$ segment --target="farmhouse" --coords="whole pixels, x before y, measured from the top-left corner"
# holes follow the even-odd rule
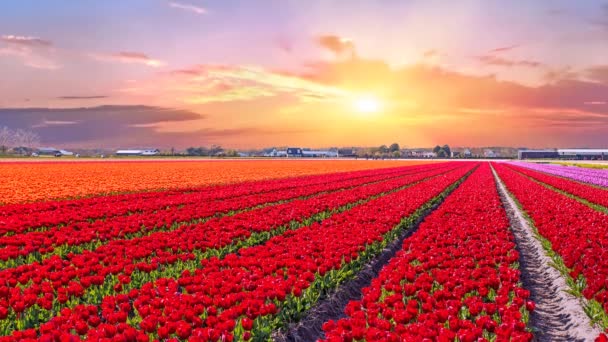
[[[303,150],[301,154],[305,157],[318,157],[333,158],[337,158],[339,155],[337,151],[321,150]]]
[[[302,149],[300,148],[287,148],[286,153],[288,158],[289,157],[303,157]]]
[[[270,157],[280,157],[299,158],[303,157],[312,158],[335,158],[339,157],[338,151],[324,150],[313,150],[294,147],[295,148],[288,148],[285,150],[280,150],[274,149],[270,152],[264,155]]]
[[[66,156],[74,156],[74,153],[63,149],[58,149],[51,147],[43,147],[38,149],[38,151],[33,153],[33,156],[53,156],[57,157]]]
[[[137,150],[133,149],[135,150],[118,150],[114,153],[118,156],[153,156],[158,155],[160,154],[160,150],[156,149],[149,149]]]

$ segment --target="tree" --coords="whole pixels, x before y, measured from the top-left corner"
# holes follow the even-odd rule
[[[449,156],[447,152],[442,148],[441,147],[437,153],[437,157],[442,158],[447,158]]]
[[[393,151],[392,153],[392,157],[395,158],[400,158],[401,156],[401,155],[400,151],[396,150],[398,151]]]
[[[213,156],[220,153],[224,151],[224,150],[221,146],[217,145],[212,145],[210,149],[209,150],[209,155]]]
[[[387,153],[389,152],[389,148],[385,145],[381,145],[378,150],[379,150],[380,153]]]
[[[441,148],[446,152],[447,156],[447,157],[451,157],[451,150],[449,146],[449,145],[446,144]]]
[[[40,144],[40,138],[38,134],[32,131],[25,130],[21,129],[17,129],[14,134],[15,144],[19,147],[23,147],[32,148]]]
[[[228,157],[238,157],[238,152],[236,150],[230,149],[231,150],[227,150],[225,154]]]
[[[389,150],[391,152],[395,152],[400,150],[400,148],[399,144],[395,143],[394,143],[390,145]]]
[[[13,147],[14,145],[14,132],[4,125],[3,127],[0,127],[0,153],[5,154],[9,148]]]
[[[194,156],[204,156],[208,155],[208,152],[206,148],[202,147],[196,147],[198,148],[192,147],[190,147],[186,149],[186,151],[187,155]]]
[[[437,154],[438,154],[441,149],[442,148],[438,145],[434,147],[433,152]]]

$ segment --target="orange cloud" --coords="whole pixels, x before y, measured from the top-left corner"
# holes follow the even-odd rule
[[[330,51],[339,56],[346,55],[353,57],[357,54],[356,53],[355,47],[352,41],[348,39],[339,37],[335,35],[322,35],[317,38],[317,43],[322,47]]]
[[[202,104],[218,102],[227,102],[244,101],[262,98],[273,97],[288,94],[304,100],[340,98],[347,95],[342,89],[325,85],[293,75],[267,70],[261,67],[247,66],[213,65],[197,65],[189,68],[174,70],[164,74],[161,78],[142,86],[126,89],[130,93],[151,95],[168,96],[187,104]]]

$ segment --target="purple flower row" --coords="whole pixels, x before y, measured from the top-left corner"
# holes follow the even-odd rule
[[[531,169],[537,171],[543,172],[555,175],[569,178],[574,180],[605,187],[608,187],[608,169],[604,170],[600,169],[592,169],[573,166],[568,166],[552,164],[541,164],[522,162],[514,162],[513,164]]]

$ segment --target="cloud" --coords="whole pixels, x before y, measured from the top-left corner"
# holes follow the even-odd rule
[[[78,100],[97,99],[104,99],[109,97],[110,96],[102,95],[88,95],[86,96],[61,96],[57,97],[57,99],[64,100]]]
[[[557,82],[563,80],[574,80],[579,79],[580,73],[575,70],[570,66],[563,66],[565,67],[551,69],[546,72],[542,79],[548,83],[552,83]]]
[[[517,45],[512,45],[508,46],[500,47],[493,49],[488,52],[490,54],[502,53],[510,51],[520,47],[520,45],[516,44]]]
[[[93,53],[88,55],[96,60],[106,62],[128,63],[141,64],[152,67],[159,67],[165,65],[165,62],[155,59],[154,59],[143,53],[137,52],[125,51],[114,53],[109,54],[105,54]]]
[[[317,38],[317,43],[322,47],[330,51],[339,56],[346,55],[355,58],[356,54],[355,46],[351,40],[334,35],[322,35]]]
[[[478,61],[483,64],[492,66],[515,67],[519,67],[538,68],[544,66],[541,62],[533,60],[523,60],[503,58],[503,57],[492,55],[482,55],[476,57]]]
[[[38,37],[26,36],[4,35],[0,38],[3,42],[13,44],[17,44],[31,46],[52,46],[52,41],[42,39]]]
[[[168,3],[170,7],[195,13],[199,15],[207,14],[207,10],[203,7],[197,6],[190,4],[175,2],[172,1]]]
[[[584,71],[584,75],[588,78],[594,81],[600,82],[606,84],[608,84],[608,65],[598,65],[600,66],[595,66],[588,68]]]
[[[273,125],[242,126],[234,125],[228,128],[214,127],[205,124],[207,116],[190,111],[170,108],[146,106],[99,106],[83,108],[0,108],[0,115],[3,119],[3,124],[14,129],[20,128],[33,130],[40,135],[43,144],[59,147],[120,148],[137,148],[152,147],[159,148],[199,146],[209,145],[214,143],[223,144],[230,140],[253,139],[275,139],[272,137],[286,137],[311,133],[311,129],[277,127]]]
[[[81,108],[0,108],[0,115],[3,120],[3,124],[14,129],[20,128],[33,130],[40,135],[43,143],[55,145],[90,146],[115,148],[122,146],[136,146],[139,139],[145,145],[164,146],[171,143],[171,139],[167,139],[167,133],[160,132],[158,127],[165,123],[197,121],[204,120],[205,116],[191,111],[169,108],[146,106],[119,106],[104,106]]]
[[[13,35],[2,35],[0,39],[4,46],[0,45],[0,56],[8,56],[19,59],[24,66],[38,69],[53,70],[63,67],[55,61],[55,50],[51,41],[39,38],[40,37]]]
[[[74,125],[79,123],[79,121],[69,121],[63,120],[65,121],[59,120],[49,120],[45,119],[41,122],[31,126],[31,128],[39,128],[51,126]]]
[[[310,101],[314,98],[326,100],[344,97],[347,93],[340,89],[328,86],[284,72],[268,70],[258,66],[201,64],[168,72],[148,82],[143,83],[137,87],[132,87],[122,90],[133,94],[147,96],[165,96],[173,100],[177,99],[186,104],[200,104],[247,101],[286,95]]]

